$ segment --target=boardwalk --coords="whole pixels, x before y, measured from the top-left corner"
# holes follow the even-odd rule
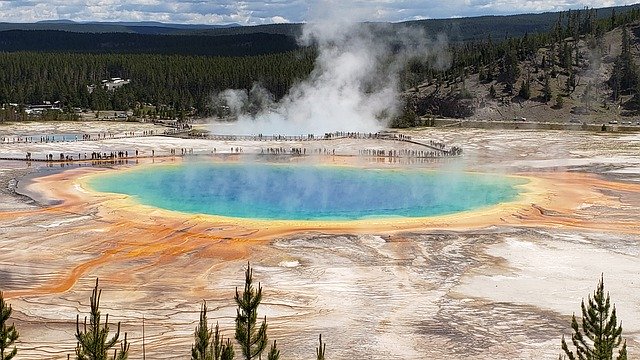
[[[368,133],[344,132],[327,133],[323,136],[307,135],[262,135],[201,134],[169,129],[163,132],[149,131],[140,132],[80,134],[61,134],[1,138],[0,147],[0,160],[47,162],[96,161],[133,160],[137,158],[150,157],[225,154],[306,156],[319,155],[381,157],[388,158],[436,158],[462,156],[462,149],[432,140],[415,140],[408,136],[402,134],[387,132]],[[196,152],[188,148],[170,148],[150,150],[150,154],[139,154],[137,149],[122,150],[123,145],[107,144],[119,149],[101,149],[97,151],[76,150],[72,147],[44,153],[33,153],[25,150],[24,156],[15,156],[15,146],[11,155],[2,154],[1,148],[3,144],[55,144],[93,142],[118,139],[149,138],[188,139],[212,143],[210,152]],[[334,145],[346,139],[362,143],[361,147],[357,146],[346,151]],[[416,145],[416,149],[400,148],[395,144],[402,143]],[[242,146],[242,142],[252,143],[251,149],[246,151]],[[219,142],[237,142],[224,149]],[[379,141],[389,143],[389,147],[380,148]],[[372,140],[378,142],[375,148],[368,148]],[[258,145],[264,142],[264,146]]]

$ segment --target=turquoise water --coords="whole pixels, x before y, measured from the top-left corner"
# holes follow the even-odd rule
[[[454,213],[513,200],[519,195],[516,186],[524,180],[492,175],[405,170],[379,170],[344,167],[291,165],[247,164],[186,163],[176,166],[153,166],[96,176],[88,184],[97,191],[132,195],[139,203],[169,210],[244,218],[302,220],[346,220],[389,217],[423,217]]]

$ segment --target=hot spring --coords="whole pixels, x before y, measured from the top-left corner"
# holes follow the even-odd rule
[[[138,203],[179,212],[241,218],[289,220],[352,220],[372,218],[405,217],[427,217],[466,211],[515,200],[519,193],[517,187],[527,181],[519,178],[460,172],[455,173],[404,169],[369,169],[333,166],[281,165],[254,163],[217,163],[196,162],[177,165],[162,165],[143,167],[96,176],[87,183],[95,191],[131,195]]]

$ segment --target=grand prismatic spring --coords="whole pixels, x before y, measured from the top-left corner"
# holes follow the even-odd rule
[[[190,162],[177,166],[149,167],[121,173],[98,176],[89,183],[90,187],[98,191],[131,195],[137,201],[143,204],[181,212],[243,218],[293,220],[349,220],[386,217],[421,217],[448,214],[511,201],[519,194],[514,186],[525,181],[517,179],[478,174],[400,170],[361,169],[348,167],[290,165],[238,164],[212,164],[200,162]]]
[[[131,343],[130,358],[142,358],[142,320],[144,316],[146,357],[158,359],[188,358],[202,299],[208,300],[211,321],[218,322],[225,336],[233,337],[235,287],[242,286],[243,270],[249,260],[264,290],[260,314],[268,318],[270,339],[277,339],[283,358],[313,358],[319,332],[327,342],[327,356],[333,359],[450,359],[469,358],[557,359],[561,336],[570,334],[570,319],[602,273],[623,324],[632,359],[640,346],[640,225],[640,138],[637,134],[511,130],[433,129],[403,132],[421,144],[433,139],[464,148],[462,157],[420,160],[360,155],[363,149],[408,151],[421,149],[413,143],[389,140],[344,138],[324,141],[273,141],[116,136],[98,141],[0,144],[0,156],[22,158],[27,150],[36,158],[45,154],[127,151],[130,158],[116,162],[81,161],[49,163],[0,160],[0,178],[4,183],[1,197],[2,251],[0,255],[0,280],[21,334],[20,355],[23,359],[64,358],[73,352],[76,314],[86,315],[89,294],[97,276],[103,289],[101,309],[113,321],[121,321]],[[82,131],[121,134],[155,129],[152,125],[87,123]],[[74,133],[75,123],[53,125],[34,123],[24,133]],[[307,149],[307,156],[260,156],[264,148],[286,147]],[[249,207],[234,202],[215,203],[224,198],[249,200]],[[172,156],[187,148],[187,156]]]

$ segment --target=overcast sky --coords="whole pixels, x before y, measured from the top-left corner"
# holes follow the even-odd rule
[[[355,21],[399,21],[430,18],[445,18],[494,14],[495,15],[536,12],[555,11],[587,7],[601,7],[632,4],[638,1],[608,0],[340,0],[270,0],[264,1],[198,0],[5,0],[0,0],[0,22],[33,22],[43,20],[68,19],[78,21],[156,21],[178,23],[219,24],[237,23],[243,25],[290,22],[304,22],[319,19],[325,14],[352,14]]]

